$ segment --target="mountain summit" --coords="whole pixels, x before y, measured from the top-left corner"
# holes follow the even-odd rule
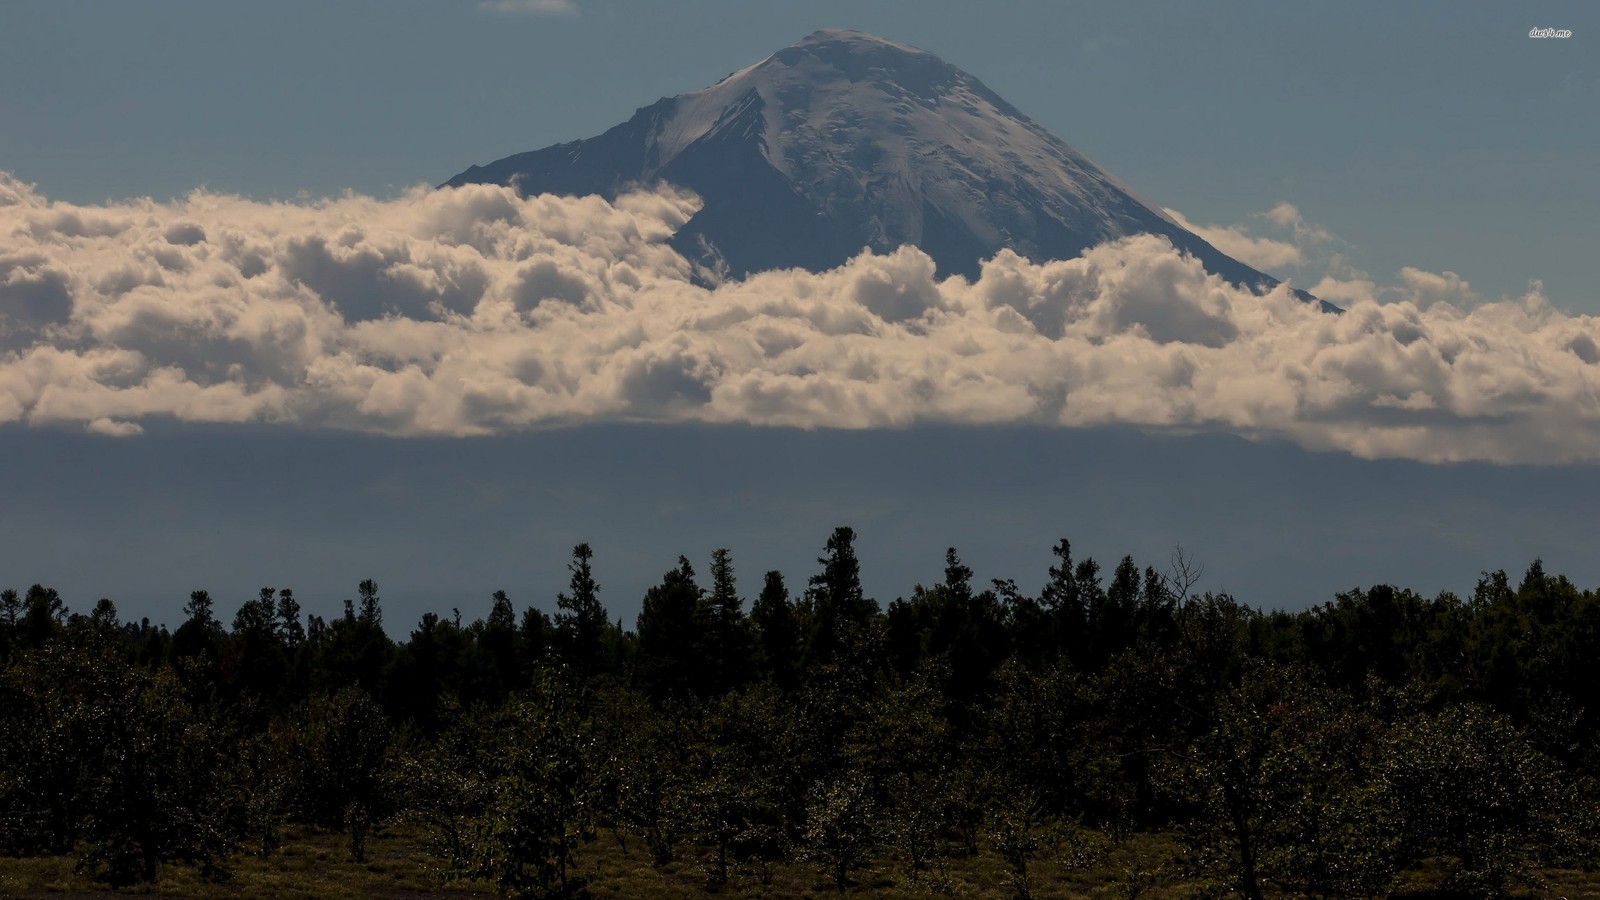
[[[674,238],[674,245],[690,259],[721,266],[734,275],[787,266],[818,270],[837,266],[866,247],[883,252],[911,242],[933,257],[941,273],[977,276],[982,261],[1006,247],[1035,260],[1074,257],[1100,242],[1137,233],[1158,233],[1230,282],[1266,288],[1277,280],[1223,254],[995,94],[976,78],[927,51],[860,32],[824,29],[700,91],[660,100],[600,136],[519,154],[469,169],[446,182],[514,185],[525,194],[615,195],[633,185],[666,181],[700,194],[705,205]]]

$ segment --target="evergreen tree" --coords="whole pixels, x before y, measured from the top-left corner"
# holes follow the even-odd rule
[[[761,668],[772,681],[783,690],[791,690],[797,683],[798,657],[800,626],[781,572],[774,570],[766,573],[762,590],[752,607],[750,618],[755,633]]]
[[[509,597],[504,590],[496,590],[491,597],[492,604],[490,613],[486,624],[489,629],[508,631],[512,630],[516,624],[514,608]]]
[[[287,649],[293,653],[305,642],[306,632],[300,620],[301,606],[295,598],[291,589],[285,588],[278,592],[277,610],[278,630]]]
[[[307,614],[306,639],[308,644],[318,644],[323,638],[327,628],[325,620],[321,616]]]
[[[565,661],[581,676],[593,675],[605,670],[604,637],[609,624],[607,613],[598,596],[600,586],[594,578],[591,565],[593,552],[587,543],[580,543],[574,547],[572,560],[569,564],[570,579],[568,592],[558,594],[557,603],[562,612],[557,615],[557,626],[563,645]]]
[[[750,673],[750,636],[743,609],[743,599],[738,595],[730,550],[718,549],[713,552],[711,570],[712,588],[703,598],[699,611],[701,649],[707,671],[703,687],[706,694],[719,695],[746,682]]]
[[[1094,647],[1089,661],[1091,669],[1096,670],[1103,667],[1111,658],[1132,644],[1141,590],[1140,573],[1131,556],[1125,556],[1114,572],[1111,583],[1104,594],[1104,600],[1099,610],[1092,637]]]
[[[374,580],[368,579],[361,582],[358,588],[360,599],[360,611],[359,618],[363,622],[381,629],[382,623],[382,615],[377,585]]]
[[[1078,562],[1074,572],[1075,592],[1082,616],[1080,629],[1071,644],[1073,663],[1084,669],[1097,669],[1101,652],[1101,637],[1106,611],[1106,596],[1100,577],[1101,568],[1098,562],[1091,557]]]
[[[199,627],[210,628],[217,625],[213,610],[214,606],[214,601],[206,590],[192,591],[183,611],[187,621],[196,623]]]
[[[1143,587],[1138,610],[1135,629],[1139,639],[1158,646],[1169,646],[1175,637],[1176,629],[1175,614],[1177,601],[1167,579],[1148,565],[1144,571]]]
[[[15,589],[6,589],[0,592],[0,665],[11,659],[14,647],[18,642],[18,624],[22,606],[20,596]]]
[[[992,583],[1012,652],[1030,667],[1039,667],[1054,656],[1055,647],[1051,626],[1051,619],[1037,599],[1022,594],[1013,579],[995,579]]]
[[[173,633],[172,650],[177,659],[190,661],[188,671],[179,671],[189,689],[204,693],[214,682],[213,669],[219,660],[222,629],[214,614],[214,601],[206,590],[192,591],[184,610],[187,620]]]
[[[91,624],[94,629],[103,633],[116,630],[120,627],[115,603],[109,598],[101,598],[96,604],[90,615]]]
[[[1407,891],[1496,897],[1521,883],[1567,894],[1600,837],[1600,681],[1591,676],[1600,636],[1600,597],[1533,562],[1515,586],[1502,570],[1484,574],[1470,601],[1382,585],[1344,592],[1312,610],[1260,612],[1225,595],[1190,596],[1199,573],[1179,551],[1167,576],[1126,557],[1107,575],[1061,540],[1037,601],[1003,578],[982,591],[954,548],[945,551],[942,578],[895,601],[884,615],[863,593],[851,529],[835,530],[799,604],[778,572],[768,572],[746,618],[730,551],[715,551],[704,590],[685,557],[646,593],[635,636],[606,619],[586,544],[576,547],[556,622],[496,590],[486,617],[469,625],[429,612],[399,648],[384,635],[377,586],[369,579],[330,624],[303,612],[290,591],[264,588],[222,628],[210,594],[194,591],[175,637],[147,620],[123,623],[109,598],[78,615],[50,588],[0,592],[0,855],[79,855],[81,871],[118,884],[147,879],[184,860],[213,875],[234,847],[272,852],[281,824],[346,829],[358,858],[373,827],[404,810],[426,826],[451,868],[528,896],[581,893],[572,869],[578,844],[604,826],[622,847],[642,836],[653,862],[701,863],[712,889],[753,871],[767,883],[775,860],[821,862],[835,888],[870,866],[875,888],[938,891],[971,873],[1009,867],[1012,891],[1026,896],[1047,853],[1067,868],[1086,858],[1083,828],[1103,831],[1112,859],[1139,856],[1116,839],[1128,827],[1178,837],[1190,851],[1184,874],[1157,890],[1341,896],[1381,896],[1404,870]],[[882,864],[890,846],[916,885],[901,884]],[[1130,872],[1128,894],[1161,880]]]
[[[974,700],[988,689],[993,671],[1006,657],[1010,650],[999,604],[993,592],[973,593],[972,570],[962,563],[955,548],[948,548],[946,554],[945,581],[932,590],[919,592],[915,600],[926,606],[929,625],[924,641],[927,654],[943,659],[948,665],[949,679],[947,688],[953,698],[965,703]]]
[[[660,584],[652,587],[646,592],[637,621],[639,676],[648,692],[658,698],[681,696],[700,691],[707,681],[708,661],[701,655],[699,614],[704,592],[695,581],[695,573],[689,559],[680,555],[677,567],[665,573]]]
[[[854,549],[855,533],[851,527],[837,527],[826,543],[824,556],[817,558],[822,571],[810,578],[806,601],[811,620],[807,652],[808,664],[834,660],[854,635],[859,634],[878,611],[877,603],[865,597],[860,580],[860,566]]]
[[[1081,648],[1086,642],[1087,616],[1074,572],[1070,541],[1062,537],[1051,550],[1057,561],[1047,569],[1048,579],[1039,596],[1039,603],[1050,621],[1053,643],[1058,651],[1074,659],[1081,657]]]
[[[395,647],[381,627],[382,617],[377,584],[368,578],[357,585],[360,599],[359,613],[355,602],[347,598],[344,602],[344,616],[324,628],[317,628],[315,677],[321,680],[320,687],[330,692],[355,685],[368,696],[382,696],[383,676],[390,662]]]
[[[497,590],[492,594],[490,615],[479,631],[478,645],[488,664],[487,676],[490,682],[483,692],[498,704],[508,692],[522,687],[522,668],[520,638],[516,628],[515,610],[509,597],[504,590]]]
[[[233,639],[228,650],[229,662],[223,668],[229,673],[233,689],[240,694],[271,703],[277,698],[287,673],[287,660],[278,628],[276,590],[265,586],[260,591],[257,599],[243,604],[235,616],[233,624]]]
[[[23,607],[19,593],[14,589],[6,589],[0,592],[0,619],[8,626],[12,627],[16,626],[22,613]]]
[[[549,662],[557,640],[556,628],[550,617],[540,610],[530,606],[524,610],[519,630],[522,643],[529,662],[533,664],[541,664]]]
[[[36,648],[44,646],[60,631],[67,614],[66,606],[59,593],[54,589],[35,584],[28,589],[24,601],[24,613],[21,629],[23,639],[28,645]]]

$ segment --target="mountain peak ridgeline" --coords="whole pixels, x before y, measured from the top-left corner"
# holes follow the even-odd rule
[[[705,205],[673,239],[674,247],[698,262],[724,267],[735,276],[768,269],[795,267],[818,271],[837,266],[867,247],[883,253],[910,242],[933,257],[941,273],[976,277],[983,262],[1004,247],[1035,260],[1071,258],[1104,241],[1138,233],[1158,233],[1232,283],[1267,289],[1277,280],[1223,254],[1001,98],[974,77],[927,51],[860,32],[823,29],[703,90],[660,100],[597,137],[518,154],[457,174],[446,186],[479,183],[514,185],[525,194],[602,195],[611,199],[631,186],[665,181],[698,193]]]

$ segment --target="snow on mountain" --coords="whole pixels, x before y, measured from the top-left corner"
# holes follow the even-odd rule
[[[1006,247],[1032,259],[1071,258],[1104,241],[1139,233],[1158,233],[1232,283],[1270,288],[1277,281],[1215,249],[966,73],[924,50],[859,32],[824,29],[700,91],[661,100],[598,137],[519,154],[468,169],[445,184],[514,183],[523,193],[599,194],[612,198],[631,185],[666,181],[699,193],[705,205],[673,240],[684,255],[735,275],[775,268],[799,267],[817,271],[837,266],[866,247],[883,252],[911,242],[932,256],[941,271],[975,277],[982,262]]]

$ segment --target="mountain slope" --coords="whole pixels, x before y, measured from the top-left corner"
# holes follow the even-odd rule
[[[661,100],[598,137],[547,147],[471,168],[446,182],[514,184],[524,193],[597,194],[612,197],[631,185],[668,181],[701,195],[705,206],[673,240],[680,251],[701,262],[723,262],[734,276],[777,267],[831,268],[867,247],[883,252],[909,242],[929,252],[942,272],[975,277],[982,262],[1004,247],[1036,260],[1075,257],[1094,244],[1132,234],[1158,233],[1232,283],[1268,287],[1277,281],[1215,249],[960,69],[923,50],[858,32],[822,30],[705,90]]]

